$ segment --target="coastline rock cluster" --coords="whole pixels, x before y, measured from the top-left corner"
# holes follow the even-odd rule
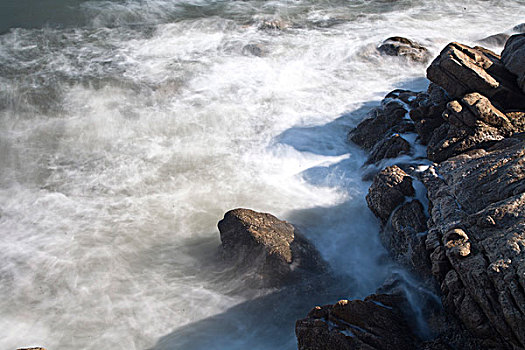
[[[457,43],[449,43],[427,69],[427,77],[431,82],[426,92],[394,90],[348,135],[348,139],[370,153],[364,166],[371,169],[365,176],[373,180],[366,199],[369,208],[382,223],[381,240],[393,258],[413,272],[440,296],[444,309],[425,316],[432,331],[431,341],[414,332],[406,296],[400,291],[380,291],[362,300],[342,300],[333,305],[317,306],[303,319],[296,321],[296,332],[299,350],[332,349],[516,349],[525,348],[525,33],[509,37],[501,56],[482,47],[471,47]],[[267,214],[244,209],[236,209],[227,213],[219,224],[223,256],[234,265],[254,270],[262,286],[276,286],[296,281],[305,273],[319,274],[327,269],[318,252],[292,225]],[[428,51],[417,44],[394,37],[385,41],[379,50],[385,54],[402,55],[421,62]],[[421,187],[426,191],[426,198],[421,197]],[[426,155],[416,151],[426,148]]]
[[[349,133],[349,140],[370,151],[382,144],[391,144],[392,132],[410,132],[411,123],[421,145],[427,145],[427,159],[432,161],[421,170],[421,161],[390,166],[377,173],[367,195],[367,202],[371,210],[383,222],[382,241],[395,259],[436,285],[447,313],[459,321],[459,327],[437,332],[437,342],[446,348],[458,345],[443,333],[466,331],[476,345],[472,348],[507,349],[525,348],[525,92],[524,88],[525,58],[525,33],[509,37],[501,56],[481,47],[472,48],[458,43],[449,43],[428,68],[427,76],[432,82],[426,93],[394,91],[354,130]],[[420,181],[426,187],[429,206],[426,214],[421,202],[414,196],[413,181]],[[386,158],[400,154],[393,145],[391,150],[382,151]],[[299,322],[298,337],[305,332]],[[314,345],[299,349],[317,349]],[[396,106],[403,112],[396,112],[392,105]],[[422,348],[415,345],[407,348]],[[400,117],[404,113],[410,118]]]

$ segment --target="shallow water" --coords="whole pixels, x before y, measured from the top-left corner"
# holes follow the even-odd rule
[[[11,19],[0,38],[0,262],[0,348],[40,345],[49,348],[118,349],[294,349],[293,323],[314,305],[373,293],[396,267],[389,263],[377,237],[378,223],[368,210],[364,199],[369,183],[361,181],[364,152],[345,142],[346,134],[389,90],[399,87],[420,90],[426,88],[425,66],[379,55],[374,48],[387,37],[401,34],[423,43],[435,55],[449,40],[473,44],[480,38],[509,29],[523,18],[525,1],[172,1],[71,1],[48,3],[55,10],[52,17],[32,1],[28,14],[21,10],[22,3],[4,2],[1,15]],[[226,211],[239,206],[267,212],[297,224],[317,246],[340,280],[316,281],[325,288],[305,286],[281,290],[250,291],[240,277],[219,262],[217,223]],[[260,22],[279,18],[289,24],[284,31],[258,30]],[[260,44],[267,54],[259,58],[242,49],[248,44]]]

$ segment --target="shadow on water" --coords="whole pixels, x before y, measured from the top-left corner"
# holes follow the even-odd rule
[[[346,134],[362,120],[370,109],[379,104],[371,101],[324,125],[307,127],[301,126],[290,128],[274,139],[275,144],[285,144],[299,151],[330,157],[348,155],[348,157],[326,166],[316,166],[303,171],[300,175],[306,182],[314,186],[338,188],[346,194],[347,200],[332,206],[308,208],[289,212],[286,219],[295,224],[315,245],[332,268],[330,273],[296,285],[286,287],[241,303],[219,314],[181,327],[161,338],[150,350],[187,349],[297,349],[294,331],[295,321],[304,317],[313,306],[333,303],[341,299],[362,298],[375,292],[399,267],[393,264],[379,240],[379,223],[367,207],[365,199],[369,184],[361,180],[365,155],[363,151],[346,141]],[[401,84],[406,88],[421,87],[422,81],[414,80]],[[228,279],[241,277],[229,276],[223,283],[230,283]]]

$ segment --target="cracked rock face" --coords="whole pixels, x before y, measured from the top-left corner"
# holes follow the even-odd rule
[[[511,136],[515,133],[525,131],[523,123],[523,114],[519,112],[505,114],[494,106],[486,97],[478,93],[469,93],[459,100],[452,101],[447,104],[446,109],[443,113],[443,117],[446,122],[436,129],[428,145],[427,155],[430,160],[440,162],[454,156],[474,149],[491,147],[495,143]]]
[[[517,85],[515,75],[507,70],[497,54],[480,47],[473,48],[457,43],[449,43],[427,69],[427,78],[445,89],[451,98],[460,98],[469,93],[477,92],[487,97],[501,108],[508,109],[525,108],[525,101],[522,90]]]
[[[262,213],[247,209],[235,209],[226,213],[224,217],[218,224],[222,246],[222,251],[226,260],[245,270],[255,270],[257,279],[254,283],[263,286],[276,286],[296,281],[303,273],[323,273],[326,268],[325,264],[317,250],[294,226],[267,213]]]
[[[474,335],[486,341],[486,346],[497,346],[500,337],[517,348],[525,348],[525,135],[520,134],[502,141],[488,150],[476,150],[454,157],[429,170],[424,178],[431,204],[431,228],[426,243],[431,259],[433,273],[440,283],[445,307],[459,318]]]

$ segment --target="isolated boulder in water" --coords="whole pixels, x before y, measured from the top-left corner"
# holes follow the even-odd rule
[[[513,36],[509,38],[501,55],[501,59],[506,68],[512,73],[516,75],[517,79],[517,83],[524,93],[525,91],[525,34],[519,34]],[[523,98],[525,99],[525,95]]]
[[[378,47],[378,51],[384,54],[391,56],[399,56],[406,57],[414,61],[419,62],[426,62],[430,59],[430,55],[427,49],[419,44],[409,39],[403,37],[399,37],[391,37],[387,39]]]
[[[452,43],[447,45],[427,69],[427,75],[428,79],[444,88],[451,98],[460,98],[469,93],[478,92],[488,98],[494,103],[505,110],[510,109],[525,108],[525,97],[516,82],[516,77],[505,68],[498,55],[488,50],[479,47],[473,48],[457,43]]]
[[[415,196],[415,191],[412,185],[412,179],[407,173],[397,166],[395,165],[384,169],[375,176],[366,198],[367,203],[372,212],[384,222],[386,222],[395,208],[402,204],[405,200],[406,196]]]
[[[435,131],[428,145],[427,154],[429,159],[436,162],[440,162],[451,157],[468,151],[474,149],[491,147],[494,143],[512,135],[517,132],[525,131],[522,118],[519,113],[512,113],[506,114],[497,109],[486,97],[476,93],[466,94],[461,100],[458,100],[449,102],[443,116],[446,122]]]
[[[502,141],[487,150],[474,150],[449,159],[428,170],[424,177],[431,206],[431,227],[426,242],[427,248],[430,252],[433,273],[441,285],[443,304],[451,313],[455,314],[472,333],[490,348],[525,348],[525,224],[525,134],[519,134]],[[513,346],[505,346],[501,338]]]
[[[320,273],[326,270],[325,264],[315,248],[294,226],[267,213],[262,213],[247,209],[235,209],[226,213],[224,217],[218,224],[222,245],[222,249],[225,259],[236,264],[240,267],[251,271],[255,270],[262,286],[272,286],[294,281],[305,273]]]
[[[268,54],[268,50],[261,44],[247,44],[242,48],[242,52],[243,54],[248,56],[249,55],[258,57],[262,57],[267,55]]]
[[[333,305],[318,306],[311,310],[305,319],[298,320],[295,327],[299,350],[311,350],[328,349],[332,350],[375,349],[379,350],[394,349],[414,349],[417,339],[401,313],[402,305],[406,302],[401,295],[379,294],[374,294],[362,300],[342,300]]]

